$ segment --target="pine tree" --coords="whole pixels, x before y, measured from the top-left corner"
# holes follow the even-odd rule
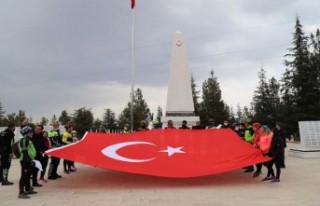
[[[262,123],[266,123],[270,122],[268,117],[270,114],[270,101],[268,97],[269,95],[269,90],[265,73],[267,72],[262,68],[261,69],[258,74],[259,80],[259,84],[255,92],[254,93],[253,100],[254,116],[254,120]]]
[[[3,121],[5,117],[5,115],[4,117],[5,111],[3,109],[1,101],[0,104],[0,126],[7,126],[3,124],[4,122]]]
[[[269,80],[268,87],[269,94],[268,98],[270,99],[270,119],[273,121],[283,121],[283,119],[279,119],[282,117],[280,115],[279,117],[280,99],[280,85],[278,81],[273,77]]]
[[[221,99],[221,90],[218,82],[216,77],[214,76],[214,72],[213,70],[210,72],[211,76],[206,80],[205,80],[202,86],[202,93],[203,91],[202,98],[203,100],[200,105],[200,119],[202,120],[202,124],[208,124],[209,120],[210,119],[214,119],[216,123],[220,123],[224,121],[225,120],[229,119],[228,114],[228,112],[226,111],[224,102]]]
[[[140,127],[141,121],[148,121],[148,120],[150,116],[150,109],[149,109],[147,104],[143,98],[142,92],[139,88],[135,91],[134,95],[133,106],[133,117],[134,115],[133,129],[135,130]],[[119,125],[121,129],[123,127],[125,123],[129,123],[131,120],[131,102],[128,102],[127,106],[122,112],[119,117]]]
[[[294,47],[289,49],[290,53],[285,56],[290,58],[290,60],[285,60],[285,64],[287,67],[287,69],[283,79],[284,83],[284,96],[283,100],[285,105],[291,104],[293,108],[293,119],[295,123],[297,129],[297,122],[304,120],[315,120],[319,118],[318,115],[317,110],[319,103],[319,87],[318,82],[317,69],[312,64],[312,57],[308,49],[308,39],[305,35],[303,31],[302,26],[300,22],[299,17],[296,17],[296,21],[295,30],[292,43]],[[290,102],[284,102],[286,101],[292,101]]]
[[[236,119],[236,120],[238,123],[242,123],[244,121],[243,114],[240,104],[237,104]]]
[[[311,41],[312,51],[310,59],[311,61],[311,67],[315,70],[313,70],[315,78],[317,79],[315,84],[315,98],[319,100],[317,105],[316,101],[314,106],[315,112],[314,110],[315,114],[319,114],[320,112],[320,31],[318,28],[315,35],[311,34],[311,38],[310,36]]]
[[[116,127],[116,121],[115,114],[112,110],[108,108],[109,109],[105,109],[105,111],[103,115],[102,124],[102,125],[106,130],[115,129]]]
[[[106,130],[103,130],[102,125],[102,121],[98,118],[93,121],[93,126],[92,130],[95,131],[99,132],[103,132]]]
[[[193,76],[191,76],[191,82],[192,92],[193,100],[195,111],[195,115],[197,116],[199,115],[200,105],[199,100],[198,102],[199,97],[199,93],[201,92],[196,89],[197,87],[196,82],[195,84],[195,80]]]
[[[72,120],[74,128],[77,131],[79,135],[79,137],[82,137],[85,133],[86,132],[91,130],[92,128],[94,119],[93,114],[91,111],[91,109],[86,109],[84,106],[83,108],[77,109],[73,115],[73,119]]]
[[[44,127],[45,126],[47,125],[49,121],[46,117],[42,117],[41,119],[41,123]]]
[[[66,110],[63,110],[61,113],[60,117],[58,118],[59,122],[63,125],[65,125],[69,122],[71,121],[71,116],[69,116]]]

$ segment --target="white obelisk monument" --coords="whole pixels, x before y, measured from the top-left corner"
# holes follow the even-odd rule
[[[172,55],[171,60],[169,80],[167,98],[166,112],[164,117],[160,118],[163,124],[163,128],[167,126],[167,121],[171,119],[176,127],[181,126],[183,120],[187,121],[189,127],[196,124],[194,123],[199,120],[199,117],[194,114],[195,109],[192,95],[191,80],[191,73],[188,64],[185,41],[183,33],[178,31],[174,35],[172,50]]]

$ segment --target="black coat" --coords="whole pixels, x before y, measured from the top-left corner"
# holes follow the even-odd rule
[[[269,153],[271,157],[279,159],[280,157],[280,159],[284,158],[283,156],[284,152],[285,144],[281,135],[281,131],[276,128],[273,132],[273,136],[272,138],[270,151]]]
[[[11,154],[12,152],[12,143],[14,142],[14,138],[15,134],[14,133],[11,129],[7,128],[7,129],[1,132],[0,137],[0,150],[1,154]]]

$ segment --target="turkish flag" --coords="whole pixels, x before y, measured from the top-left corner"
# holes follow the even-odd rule
[[[182,178],[209,175],[230,171],[270,160],[270,157],[264,157],[260,151],[244,141],[235,133],[229,129],[216,129],[214,130],[155,130],[123,134],[89,133],[80,141],[76,143],[47,151],[49,155],[82,163],[107,169],[157,176]]]
[[[134,9],[135,5],[135,0],[131,0],[131,9]]]

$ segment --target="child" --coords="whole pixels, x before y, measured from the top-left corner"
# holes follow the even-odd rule
[[[36,155],[36,150],[31,140],[30,140],[33,136],[33,131],[31,127],[27,126],[24,126],[20,131],[20,132],[23,136],[23,137],[20,141],[19,145],[20,157],[21,171],[21,175],[19,183],[19,193],[18,198],[24,199],[28,199],[30,198],[29,194],[36,194],[37,192],[33,190],[33,189],[30,185],[30,179],[34,165],[33,161]]]

